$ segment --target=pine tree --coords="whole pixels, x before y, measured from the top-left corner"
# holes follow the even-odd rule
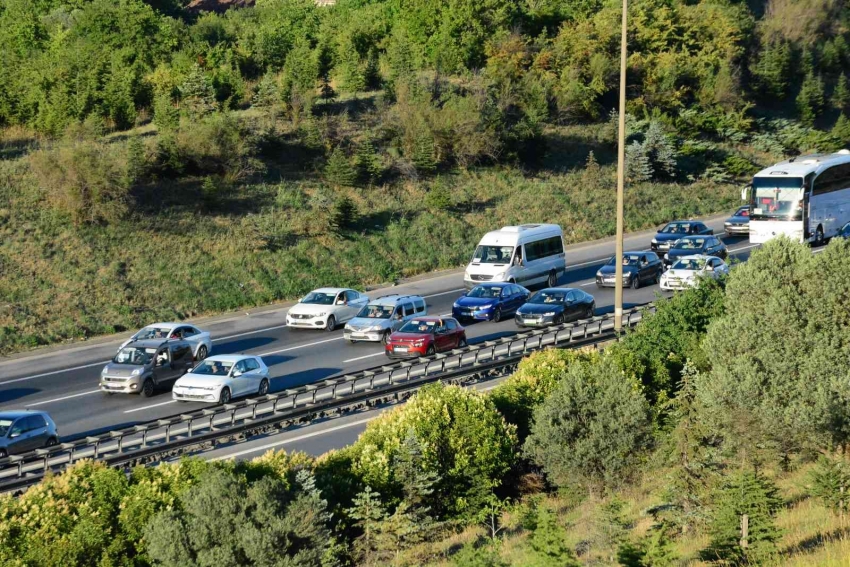
[[[768,100],[785,97],[789,84],[789,77],[792,60],[791,48],[788,42],[779,40],[771,43],[764,47],[759,58],[751,68],[758,89],[763,98]]]
[[[139,136],[135,135],[129,138],[127,146],[127,184],[131,185],[141,180],[144,176],[146,171],[147,163],[144,144]]]
[[[332,151],[324,170],[325,178],[328,182],[336,186],[352,186],[356,183],[357,171],[352,164],[351,161],[341,146],[336,146]]]
[[[647,181],[651,179],[654,172],[648,155],[644,147],[639,141],[635,140],[626,147],[626,176],[629,181],[633,183]]]
[[[180,87],[181,99],[181,109],[190,119],[197,119],[213,112],[217,109],[217,105],[215,97],[215,92],[211,83],[201,67],[196,63],[192,67],[183,83]]]
[[[615,496],[609,499],[598,508],[598,515],[595,522],[602,538],[606,543],[606,547],[613,553],[609,560],[614,560],[613,552],[625,542],[629,532],[630,525],[624,515],[625,502]]]
[[[360,529],[362,533],[355,543],[355,550],[367,565],[376,560],[383,535],[382,524],[387,520],[387,513],[384,505],[381,500],[381,495],[367,486],[364,491],[356,495],[353,501],[353,506],[347,510],[349,517],[356,521],[355,525]]]
[[[820,76],[816,76],[812,73],[808,73],[805,77],[796,101],[801,120],[805,124],[811,126],[824,109],[824,89],[823,82]]]
[[[571,567],[580,565],[576,559],[572,551],[565,543],[567,535],[566,530],[559,524],[556,514],[546,506],[539,506],[536,512],[535,527],[530,538],[530,545],[538,560],[538,565],[547,566]]]
[[[259,82],[252,100],[252,104],[257,107],[264,108],[272,107],[278,103],[280,99],[280,95],[279,90],[275,76],[271,73],[266,73]]]
[[[678,563],[670,535],[671,527],[666,521],[653,525],[639,542],[622,544],[619,548],[617,560],[624,567],[670,567]]]
[[[459,567],[508,567],[508,563],[500,558],[497,546],[491,542],[477,547],[476,542],[467,542],[452,558],[452,562]]]
[[[426,173],[433,172],[436,168],[437,164],[435,143],[432,135],[428,132],[423,132],[416,138],[411,159],[418,173]]]
[[[845,113],[842,113],[837,120],[830,133],[844,145],[850,145],[850,120]]]
[[[154,95],[153,108],[154,115],[153,121],[160,133],[175,131],[179,125],[179,110],[174,104],[171,95],[165,92],[159,92]]]
[[[642,146],[644,152],[647,156],[652,166],[653,173],[663,172],[670,177],[675,177],[676,173],[676,157],[677,153],[674,145],[670,138],[665,134],[661,125],[658,121],[652,120],[646,132]]]
[[[372,141],[367,140],[356,147],[356,163],[360,178],[364,180],[367,184],[380,181],[384,173],[383,165]]]
[[[334,203],[330,221],[330,228],[334,230],[344,230],[352,227],[357,217],[357,209],[355,204],[352,199],[344,195],[336,199]]]
[[[837,82],[830,101],[833,107],[843,113],[847,111],[850,104],[850,85],[845,74],[841,73],[837,80]]]
[[[776,543],[780,537],[780,533],[774,522],[775,515],[781,505],[781,499],[777,496],[778,490],[772,482],[757,471],[748,469],[733,476],[718,494],[714,516],[709,527],[711,539],[708,547],[703,553],[704,559],[725,561],[735,564],[761,564],[770,560],[776,553]],[[743,531],[745,517],[747,530],[745,539]]]
[[[817,498],[828,508],[843,519],[848,507],[847,501],[850,491],[850,468],[845,460],[821,456],[816,467],[810,474],[811,494]]]

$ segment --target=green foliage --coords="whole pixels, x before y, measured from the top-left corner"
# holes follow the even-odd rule
[[[636,543],[625,543],[618,548],[617,561],[624,567],[671,567],[678,564],[678,559],[673,549],[673,543],[670,532],[672,527],[663,522],[651,527],[643,538]]]
[[[75,225],[91,223],[116,223],[128,212],[131,196],[129,192],[130,181],[126,158],[107,145],[99,142],[88,140],[66,140],[51,149],[41,150],[32,155],[30,164],[40,186],[45,192],[49,203],[55,208],[69,215]]]
[[[830,100],[831,106],[843,114],[850,109],[850,85],[848,82],[847,76],[843,73],[841,73],[838,78]]]
[[[756,90],[764,100],[782,98],[786,95],[790,81],[790,74],[793,55],[789,43],[783,40],[777,40],[769,43],[765,46],[758,57],[751,66],[751,71],[754,77]]]
[[[380,557],[379,553],[386,550],[385,546],[383,528],[388,516],[380,495],[367,486],[365,490],[354,497],[352,507],[347,510],[348,516],[355,522],[355,526],[362,532],[356,541],[356,548],[361,560],[367,564],[371,564]]]
[[[479,545],[474,541],[469,541],[460,550],[451,557],[453,564],[459,567],[508,567],[510,564],[501,558],[498,545],[492,542]]]
[[[842,112],[839,116],[831,131],[832,136],[836,138],[842,146],[850,145],[850,120],[845,113]]]
[[[332,151],[328,159],[324,172],[324,176],[327,181],[336,186],[343,187],[348,187],[352,186],[356,183],[358,172],[352,161],[341,146],[337,146]]]
[[[215,91],[211,82],[204,71],[198,64],[194,64],[179,88],[181,97],[180,102],[180,108],[189,120],[195,121],[214,112],[217,108]]]
[[[553,566],[576,567],[580,565],[571,549],[566,545],[565,541],[567,534],[565,529],[560,523],[556,513],[547,506],[538,505],[533,508],[533,528],[529,542],[534,555],[532,565],[543,567]]]
[[[368,486],[372,486],[387,498],[400,498],[404,484],[392,464],[409,435],[414,435],[421,446],[421,471],[437,478],[432,494],[424,499],[436,518],[452,517],[467,513],[474,513],[479,505],[475,496],[487,491],[494,481],[500,481],[514,463],[515,431],[504,420],[487,397],[462,388],[437,384],[423,388],[405,405],[374,420],[351,448],[352,470]]]
[[[165,566],[190,565],[250,565],[279,563],[281,555],[297,565],[320,565],[323,550],[328,541],[329,534],[326,527],[325,503],[316,489],[312,477],[306,472],[299,473],[299,490],[291,491],[279,480],[267,476],[249,485],[235,474],[222,470],[214,470],[200,478],[198,483],[180,496],[183,512],[163,511],[152,520],[145,531],[148,552],[154,561]]]
[[[451,191],[446,184],[439,183],[433,185],[426,194],[425,199],[425,204],[430,210],[435,211],[448,210],[453,204],[453,196]]]
[[[824,87],[822,78],[809,73],[805,77],[796,100],[797,107],[800,114],[801,120],[805,125],[812,125],[814,121],[823,111],[825,104]]]
[[[526,439],[530,431],[533,413],[556,388],[567,369],[574,363],[592,361],[598,356],[594,352],[577,349],[549,349],[532,353],[520,362],[516,371],[506,380],[492,391],[490,395],[496,408],[505,418],[508,423],[516,426],[518,438],[521,442]]]
[[[357,217],[357,211],[355,203],[350,197],[343,195],[336,199],[333,206],[331,221],[331,226],[337,230],[343,230],[351,228],[355,224]]]
[[[715,511],[709,529],[711,540],[708,546],[702,553],[704,559],[711,561],[718,561],[733,565],[749,565],[772,564],[777,554],[776,544],[781,535],[775,524],[775,516],[782,503],[777,494],[777,487],[759,472],[747,469],[738,473],[729,479],[716,498]],[[743,541],[742,526],[742,518],[747,515],[748,531],[746,541]]]
[[[531,433],[524,445],[524,453],[545,471],[549,479],[558,486],[578,485],[591,488],[601,485],[613,486],[630,476],[650,443],[651,422],[648,405],[638,385],[621,371],[612,358],[604,356],[600,361],[574,363],[569,366],[553,393],[535,411]]]
[[[724,291],[722,286],[713,280],[706,280],[699,286],[686,290],[659,304],[655,313],[646,317],[638,328],[628,333],[622,341],[609,349],[611,355],[625,371],[641,381],[648,399],[659,409],[675,394],[685,363],[689,359],[700,369],[706,369],[709,364],[701,346],[701,342],[710,324],[724,313]]]
[[[828,508],[835,513],[843,517],[848,507],[848,491],[850,491],[850,469],[846,460],[840,457],[830,457],[822,455],[818,460],[817,464],[810,474],[811,494],[817,498]]]

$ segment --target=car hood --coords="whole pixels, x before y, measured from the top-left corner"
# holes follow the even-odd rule
[[[307,304],[299,303],[290,308],[289,314],[314,315],[321,313],[327,313],[332,312],[341,306],[331,305]]]
[[[733,216],[729,218],[724,222],[733,223],[737,223],[739,224],[744,223],[748,223],[749,221],[749,217],[739,216]]]
[[[111,376],[120,377],[128,377],[132,375],[133,371],[140,370],[140,374],[144,372],[145,366],[111,363],[105,364],[106,373]]]
[[[684,279],[689,279],[694,277],[701,272],[693,270],[685,270],[679,269],[675,270],[671,269],[666,272],[667,277],[674,277]]]
[[[599,273],[603,275],[616,275],[616,265],[606,265],[599,269]],[[630,273],[637,272],[638,268],[635,266],[628,265],[630,266],[623,265],[623,273]]]
[[[557,313],[564,310],[565,306],[561,304],[531,304],[527,303],[519,309],[519,313],[524,314],[543,314],[549,312],[553,312]]]
[[[218,384],[225,384],[229,379],[227,376],[219,376],[195,374],[189,373],[179,378],[175,383],[175,387],[209,387]]]
[[[349,327],[369,327],[373,326],[390,327],[392,320],[390,319],[359,317],[355,317],[348,322],[346,326]]]
[[[396,332],[391,335],[391,341],[403,341],[405,342],[418,340],[423,339],[429,339],[433,338],[433,335],[426,333],[410,333]]]
[[[667,253],[670,258],[676,257],[696,255],[700,255],[704,254],[704,249],[680,249],[672,248]]]
[[[659,233],[656,233],[655,238],[656,242],[667,242],[677,240],[688,235],[686,234]]]
[[[467,307],[479,307],[485,305],[494,305],[499,303],[499,298],[476,298],[467,296],[463,296],[455,302],[458,306]]]

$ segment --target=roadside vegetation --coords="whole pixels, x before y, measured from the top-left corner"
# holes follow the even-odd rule
[[[678,293],[617,343],[603,350],[545,350],[524,359],[515,373],[488,394],[436,383],[421,390],[411,400],[371,421],[354,445],[314,458],[301,453],[271,452],[250,462],[207,462],[193,459],[135,470],[128,476],[97,463],[81,463],[16,497],[0,497],[0,562],[4,565],[56,566],[113,565],[364,565],[505,566],[844,565],[849,550],[846,520],[850,464],[847,457],[850,387],[846,379],[850,334],[845,307],[850,277],[850,242],[835,240],[819,255],[783,238],[768,243],[722,281],[705,280],[699,288]]]
[[[619,4],[597,0],[549,0],[524,4],[499,0],[345,0],[319,7],[311,0],[266,0],[221,14],[188,11],[183,0],[7,0],[0,9],[0,354],[139,327],[156,319],[184,318],[293,298],[318,285],[369,285],[464,263],[482,232],[504,224],[533,220],[561,223],[570,243],[610,235],[614,229],[612,201]],[[728,210],[738,202],[738,184],[756,169],[785,155],[843,147],[850,139],[846,8],[831,0],[744,2],[732,0],[678,1],[639,0],[631,5],[627,229],[649,228],[668,220]]]

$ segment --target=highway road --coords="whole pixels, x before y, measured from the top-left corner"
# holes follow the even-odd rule
[[[148,399],[137,396],[107,396],[98,390],[99,373],[104,363],[113,356],[121,341],[117,338],[90,345],[79,345],[0,361],[0,410],[30,408],[48,411],[57,424],[63,439],[76,438],[200,408],[204,404],[172,402],[170,392],[163,392]],[[214,343],[212,354],[245,353],[261,355],[270,369],[272,392],[349,372],[380,365],[385,359],[381,345],[368,343],[348,344],[343,340],[341,328],[331,333],[321,331],[288,329],[284,326],[287,307],[281,306],[246,314],[221,317],[208,321],[194,321],[202,328],[211,331]],[[281,442],[280,448],[304,450],[317,455],[332,446],[340,447],[355,439],[370,413],[311,426],[309,432],[289,431],[272,438],[239,445],[221,454],[231,455],[259,447],[243,456],[253,456],[271,443]],[[598,314],[613,311],[613,289],[596,289],[594,273],[614,252],[613,240],[568,247],[567,252],[568,272],[561,278],[560,285],[580,288],[595,296]],[[462,271],[420,279],[391,288],[368,292],[371,298],[387,293],[411,293],[423,295],[427,299],[429,314],[441,315],[450,314],[452,302],[463,292]],[[471,343],[516,333],[517,329],[511,319],[500,323],[478,323],[467,326],[467,333]],[[625,290],[625,307],[652,301],[660,291],[656,285],[635,290]],[[734,237],[725,239],[733,258],[745,261],[752,247],[746,238]],[[627,236],[626,250],[648,249],[654,231]],[[724,217],[716,217],[707,223],[720,235]]]

